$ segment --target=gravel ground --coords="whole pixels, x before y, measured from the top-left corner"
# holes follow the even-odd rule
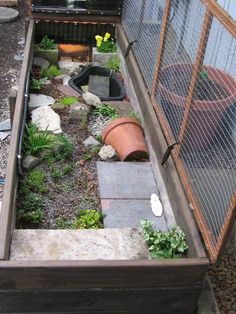
[[[9,118],[9,105],[8,100],[9,94],[11,87],[18,84],[19,77],[21,64],[23,62],[14,59],[15,56],[22,56],[24,48],[24,23],[26,8],[25,2],[23,0],[19,8],[20,14],[19,18],[15,22],[4,23],[0,24],[0,90],[1,90],[0,97],[0,121],[2,121]],[[5,176],[7,161],[8,151],[10,142],[10,136],[3,141],[0,141],[0,178],[6,177]],[[0,185],[0,202],[2,198],[3,186]]]

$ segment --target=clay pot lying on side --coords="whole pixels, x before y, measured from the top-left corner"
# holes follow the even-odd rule
[[[116,151],[121,161],[148,159],[148,151],[145,142],[143,133],[142,128],[138,121],[132,118],[128,117],[123,117],[114,120],[106,126],[102,133],[102,137],[103,141],[106,145],[111,145]]]

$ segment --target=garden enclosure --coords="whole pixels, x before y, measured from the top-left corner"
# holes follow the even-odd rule
[[[125,0],[123,6],[122,25],[129,42],[135,41],[132,49],[145,82],[148,93],[151,97],[156,114],[161,124],[168,145],[172,151],[172,156],[188,197],[191,208],[195,216],[202,234],[212,262],[214,263],[223,248],[235,219],[236,193],[236,82],[236,24],[234,19],[235,9],[234,1],[228,1],[198,0],[193,1],[185,0],[159,0],[149,1],[143,0],[133,1]]]

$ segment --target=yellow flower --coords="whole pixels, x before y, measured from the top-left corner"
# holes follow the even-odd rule
[[[103,37],[99,35],[96,35],[95,38],[97,43],[97,47],[100,47],[103,39]]]
[[[107,32],[104,37],[104,42],[105,42],[110,38],[111,34]]]

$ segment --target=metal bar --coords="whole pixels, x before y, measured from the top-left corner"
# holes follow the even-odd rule
[[[232,18],[219,4],[212,0],[202,0],[200,1],[206,5],[206,6],[212,13],[226,28],[232,35],[234,37],[236,37],[236,23]]]
[[[236,189],[231,199],[229,204],[229,208],[227,212],[227,216],[226,216],[222,227],[219,235],[217,239],[218,249],[218,255],[220,256],[223,252],[230,236],[230,233],[235,222],[236,218]]]
[[[189,116],[191,107],[193,102],[193,98],[195,90],[196,85],[198,80],[199,72],[201,69],[204,59],[207,43],[210,31],[213,18],[213,16],[211,12],[207,9],[205,13],[204,20],[197,53],[196,60],[193,66],[192,78],[191,79],[189,90],[184,109],[184,113],[182,123],[180,127],[179,135],[179,139],[178,140],[181,144],[184,138],[185,133],[187,128],[187,125],[189,121]],[[176,149],[177,155],[180,153],[181,145]]]
[[[165,46],[166,34],[167,32],[168,22],[171,6],[171,0],[167,0],[163,17],[162,25],[160,33],[160,41],[159,48],[157,54],[157,60],[154,73],[153,83],[151,91],[151,96],[154,96],[158,80],[158,77],[159,73],[163,58],[163,53]]]

